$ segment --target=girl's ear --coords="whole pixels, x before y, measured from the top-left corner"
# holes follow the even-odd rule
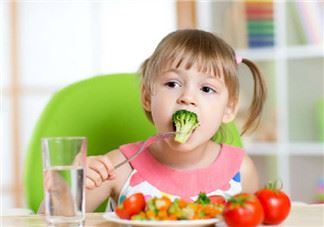
[[[228,123],[232,121],[233,121],[236,116],[238,109],[238,105],[232,104],[228,104],[230,105],[227,105],[226,109],[225,109],[222,121],[224,123]]]
[[[141,88],[141,99],[142,105],[144,110],[150,112],[151,110],[151,100],[150,95],[147,89],[143,86]]]

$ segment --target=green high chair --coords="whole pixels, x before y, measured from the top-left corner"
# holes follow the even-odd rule
[[[80,81],[70,85],[60,90],[52,97],[40,116],[35,127],[28,146],[24,170],[24,182],[25,196],[28,208],[36,212],[43,198],[43,183],[42,168],[41,137],[60,136],[86,136],[88,140],[88,150],[87,155],[100,155],[117,148],[122,144],[124,144],[146,139],[150,136],[154,135],[156,131],[151,123],[146,117],[140,102],[140,90],[138,76],[137,74],[114,74],[110,75],[103,75]],[[216,135],[214,140],[218,142],[223,142],[237,146],[241,146],[241,142],[239,134],[233,122],[225,126],[231,136],[226,136],[226,140],[222,140],[221,135]],[[100,212],[105,210],[106,203],[104,203],[95,211]]]

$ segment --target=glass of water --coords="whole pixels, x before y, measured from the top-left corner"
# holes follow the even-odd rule
[[[87,139],[84,137],[49,137],[47,138],[42,138],[43,171],[45,198],[45,212],[47,221],[51,223],[82,223],[85,218],[85,171],[86,165]]]

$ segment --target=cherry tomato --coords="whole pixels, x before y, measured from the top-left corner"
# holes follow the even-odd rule
[[[145,199],[143,194],[141,193],[135,193],[126,198],[123,202],[123,206],[124,208],[128,213],[130,217],[135,214],[137,214],[141,211],[144,210],[145,206]]]
[[[212,195],[214,196],[209,196],[210,202],[214,204],[220,204],[225,205],[226,203],[226,201],[224,197],[219,195]]]
[[[265,216],[263,223],[266,224],[278,224],[282,222],[288,215],[290,211],[291,205],[290,199],[289,198],[284,192],[279,189],[276,188],[276,184],[271,184],[271,183],[266,186],[266,188],[260,190],[255,193],[262,205],[264,210]]]
[[[139,213],[139,212],[144,210],[145,206],[145,199],[143,194],[141,193],[136,193],[132,195],[131,195],[124,200],[122,204],[118,206],[115,210],[116,215],[122,219],[129,219],[134,215]]]
[[[229,227],[241,227],[245,226],[252,227],[256,226],[262,223],[264,216],[264,214],[262,206],[258,199],[252,194],[245,193],[241,193],[234,196],[228,200],[225,206],[224,213],[224,219],[226,223]]]
[[[130,219],[130,217],[129,213],[125,210],[123,206],[118,206],[115,210],[115,212],[119,218],[124,219]]]

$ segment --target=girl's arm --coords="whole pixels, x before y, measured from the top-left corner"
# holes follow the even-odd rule
[[[259,181],[258,176],[255,165],[254,164],[250,157],[246,154],[241,165],[240,171],[241,177],[242,192],[253,193],[259,189]]]

